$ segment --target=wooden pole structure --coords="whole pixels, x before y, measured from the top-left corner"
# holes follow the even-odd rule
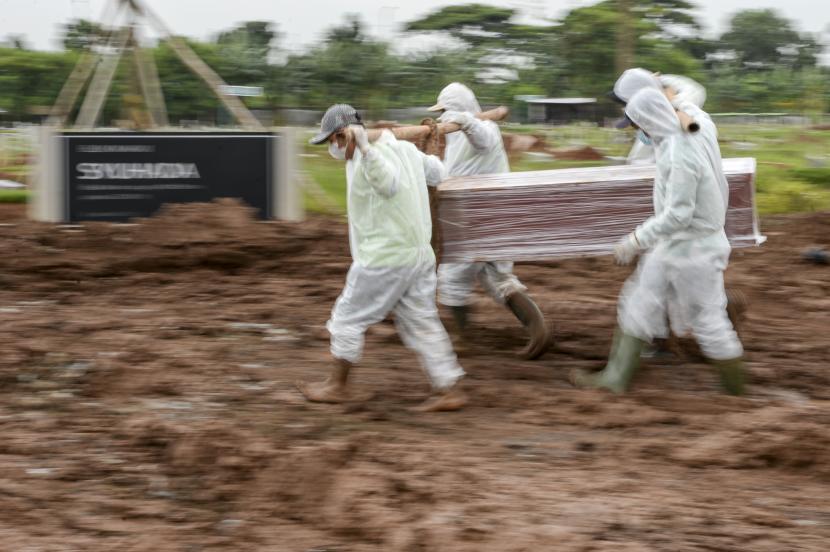
[[[160,81],[155,63],[152,57],[152,52],[142,50],[138,34],[139,29],[135,28],[133,34],[133,54],[135,63],[136,73],[152,127],[167,127],[169,123],[164,99]]]
[[[69,77],[62,88],[51,110],[46,124],[54,127],[60,127],[64,126],[78,99],[82,90],[101,61],[101,55],[91,50],[84,51]],[[117,19],[123,5],[120,1],[113,0],[105,5],[101,20],[103,25],[109,28],[105,37],[106,48],[112,47],[114,34],[112,23]]]
[[[90,129],[96,126],[114,76],[130,34],[130,27],[125,27],[119,31],[113,44],[115,51],[104,53],[102,62],[98,64],[87,93],[74,126],[81,129]]]
[[[222,87],[227,85],[219,75],[208,66],[181,38],[173,36],[160,17],[151,10],[142,0],[125,0],[138,12],[146,16],[156,29],[167,41],[170,46],[183,63],[204,81],[228,110],[243,127],[251,129],[264,129],[262,125],[253,115],[239,98],[222,93]]]

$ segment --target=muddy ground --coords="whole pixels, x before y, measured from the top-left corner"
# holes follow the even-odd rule
[[[830,214],[814,214],[763,220],[767,245],[734,253],[727,281],[746,292],[752,304],[743,332],[752,382],[744,399],[721,395],[714,372],[692,354],[646,364],[630,395],[620,397],[570,388],[566,375],[572,367],[600,368],[610,345],[617,293],[628,272],[603,257],[516,267],[554,326],[558,346],[538,362],[514,359],[523,334],[507,312],[482,297],[475,306],[476,347],[462,359],[472,404],[457,414],[409,414],[429,391],[414,356],[401,345],[390,322],[373,328],[354,384],[375,394],[371,402],[343,407],[306,404],[292,387],[297,378],[321,379],[328,368],[328,336],[323,326],[349,266],[346,230],[342,220],[317,218],[300,225],[253,222],[243,207],[183,206],[144,224],[56,228],[22,221],[20,206],[0,206],[0,463],[0,549],[14,551],[541,551],[828,550],[830,527],[830,267],[801,263],[801,249],[830,242]]]

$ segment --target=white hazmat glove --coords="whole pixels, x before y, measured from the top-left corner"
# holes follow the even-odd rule
[[[641,248],[634,232],[632,232],[624,237],[614,248],[614,255],[617,264],[622,266],[629,265],[640,252]]]
[[[443,123],[452,123],[459,124],[464,129],[471,125],[475,119],[474,115],[468,112],[452,111],[446,111],[439,117],[439,121]]]

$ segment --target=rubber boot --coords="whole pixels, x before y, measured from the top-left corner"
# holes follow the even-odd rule
[[[534,301],[525,292],[515,292],[506,298],[507,306],[526,329],[529,335],[529,344],[517,354],[522,358],[531,360],[539,357],[547,351],[551,341],[551,333],[542,313]]]
[[[802,253],[802,258],[807,261],[817,264],[821,264],[826,265],[830,264],[830,254],[826,251],[820,248],[812,248]]]
[[[335,358],[334,365],[330,374],[324,381],[315,383],[297,382],[296,386],[306,399],[312,402],[331,403],[339,403],[346,402],[353,399],[350,394],[347,384],[349,373],[353,364],[345,360]]]
[[[729,394],[738,396],[744,393],[745,374],[744,373],[744,363],[742,358],[738,357],[733,359],[723,360],[713,360],[712,362],[717,368],[720,374],[721,382],[722,386]]]
[[[458,331],[459,335],[465,334],[468,324],[468,314],[469,310],[467,306],[463,305],[464,306],[451,306],[450,308],[454,322]]]
[[[740,326],[748,306],[748,301],[744,293],[739,290],[733,289],[726,289],[727,305],[727,314],[735,332],[740,333]]]
[[[645,342],[633,336],[624,334],[619,327],[615,332],[608,364],[602,371],[593,373],[582,370],[576,370],[571,373],[571,381],[577,387],[606,389],[618,394],[624,393],[628,388],[629,384],[639,367],[641,352]]]

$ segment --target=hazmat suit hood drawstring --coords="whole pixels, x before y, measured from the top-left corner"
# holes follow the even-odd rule
[[[682,133],[682,128],[675,110],[662,91],[652,88],[645,88],[636,93],[629,102],[625,110],[626,116],[651,137],[654,141],[660,141],[674,134]]]
[[[447,111],[451,111],[468,112],[476,114],[481,112],[481,108],[472,90],[460,83],[455,82],[446,86],[439,94],[437,104]]]

